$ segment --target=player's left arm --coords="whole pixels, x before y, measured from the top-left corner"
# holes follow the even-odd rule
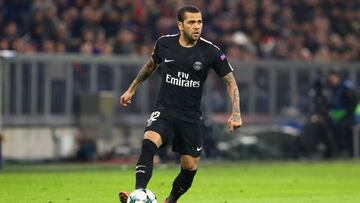
[[[225,82],[227,89],[228,94],[230,98],[232,107],[232,112],[230,118],[228,119],[228,123],[229,131],[232,132],[236,129],[242,126],[242,122],[240,108],[240,97],[238,87],[236,81],[232,72],[226,74],[223,78]]]

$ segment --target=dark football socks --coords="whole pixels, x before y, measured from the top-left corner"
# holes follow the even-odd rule
[[[152,175],[153,165],[153,159],[156,153],[158,148],[157,148],[156,144],[151,141],[147,139],[144,139],[142,145],[142,150],[136,166],[136,189],[142,188],[146,188],[147,185]]]
[[[173,187],[171,192],[168,198],[167,199],[167,203],[175,203],[180,197],[182,195],[191,187],[193,180],[197,170],[193,170],[193,171],[181,169],[181,171],[175,179],[173,183]]]

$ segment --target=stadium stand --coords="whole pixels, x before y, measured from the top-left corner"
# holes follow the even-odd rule
[[[230,58],[250,60],[260,58],[268,58],[327,62],[332,61],[355,61],[360,59],[360,5],[358,0],[330,0],[326,1],[316,0],[275,0],[222,0],[191,0],[186,2],[197,5],[204,13],[203,17],[206,22],[204,29],[203,37],[213,41],[226,51]],[[0,50],[14,50],[20,53],[44,52],[48,53],[79,52],[90,55],[95,54],[130,54],[147,55],[151,53],[153,45],[155,39],[164,34],[178,32],[173,21],[177,9],[183,5],[183,1],[167,0],[24,0],[16,0],[8,1],[0,0]]]

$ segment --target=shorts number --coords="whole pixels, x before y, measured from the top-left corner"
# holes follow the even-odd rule
[[[158,111],[153,112],[151,113],[150,117],[147,122],[147,126],[149,126],[153,123],[152,122],[156,121],[156,119],[160,116],[160,112]]]

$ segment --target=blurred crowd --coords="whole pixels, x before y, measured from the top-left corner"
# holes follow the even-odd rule
[[[14,50],[21,53],[28,53],[41,52],[48,53],[79,52],[83,54],[127,54],[150,55],[155,41],[160,35],[177,33],[176,20],[176,12],[182,6],[188,3],[196,5],[202,10],[204,22],[203,37],[217,44],[228,54],[229,58],[251,60],[259,58],[285,59],[307,61],[358,61],[360,57],[360,1],[356,0],[190,0],[186,1],[172,0],[0,0],[0,50]]]

